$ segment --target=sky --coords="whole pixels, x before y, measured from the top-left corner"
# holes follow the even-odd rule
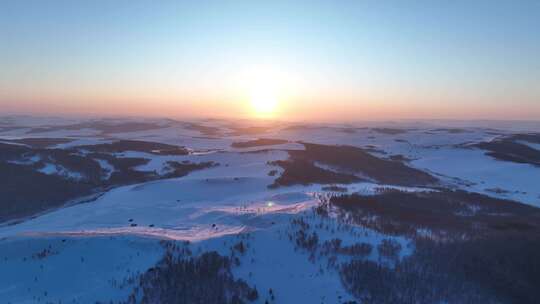
[[[292,120],[442,119],[515,119],[540,120],[540,1],[339,1],[226,1],[156,1],[0,0],[0,113],[155,116],[180,117],[258,117]]]

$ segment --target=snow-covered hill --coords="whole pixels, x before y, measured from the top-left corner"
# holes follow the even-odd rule
[[[374,225],[364,225],[339,213],[321,213],[321,206],[327,206],[332,198],[343,194],[376,195],[390,191],[419,193],[445,190],[461,190],[482,194],[482,198],[496,198],[516,201],[532,206],[540,207],[540,168],[532,163],[516,162],[495,157],[475,144],[508,138],[519,132],[488,125],[466,126],[440,122],[365,123],[356,125],[302,125],[286,123],[234,122],[215,120],[189,122],[169,120],[67,120],[19,118],[8,119],[0,132],[0,140],[5,150],[0,151],[0,161],[15,172],[1,176],[7,181],[20,170],[29,170],[46,180],[47,176],[56,176],[68,184],[87,183],[82,201],[76,194],[59,203],[26,211],[0,225],[0,303],[114,303],[141,299],[144,274],[163,262],[171,250],[170,244],[182,244],[192,252],[191,259],[211,250],[232,260],[231,275],[244,281],[259,294],[254,303],[343,303],[363,300],[344,275],[346,265],[355,261],[369,262],[390,269],[415,254],[419,235],[432,236],[429,226],[419,228],[415,237]],[[320,159],[309,164],[309,168],[329,181],[321,184],[303,176],[301,171],[314,156],[294,159],[292,151],[305,150],[304,143],[353,146],[376,158],[378,163],[401,169],[420,170],[434,177],[434,183],[420,182],[416,185],[395,185],[379,182],[386,172],[373,173],[372,163],[359,163],[349,169],[329,159]],[[6,207],[20,195],[11,189],[3,189],[2,206]],[[275,179],[288,173],[290,185],[275,186]],[[537,141],[518,142],[540,153]],[[332,178],[341,178],[346,175],[356,177],[345,183],[332,182]],[[129,139],[129,146],[100,146],[116,143]],[[296,162],[301,165],[286,167],[283,162]],[[385,214],[372,215],[372,224]],[[483,207],[480,203],[466,210],[479,210]],[[90,164],[83,168],[81,159]],[[198,167],[194,164],[211,164]]]

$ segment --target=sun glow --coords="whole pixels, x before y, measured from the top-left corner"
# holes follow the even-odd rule
[[[291,98],[290,86],[293,86],[297,83],[292,80],[292,73],[280,68],[278,64],[254,64],[243,68],[239,68],[230,78],[231,87],[238,93],[239,98],[245,102],[246,108],[248,115],[254,118],[269,119],[274,119],[283,114]]]
[[[264,118],[268,118],[274,116],[276,112],[278,105],[278,99],[275,94],[265,91],[259,91],[251,94],[251,104],[253,111],[256,116]]]

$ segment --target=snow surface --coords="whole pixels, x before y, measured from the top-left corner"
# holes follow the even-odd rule
[[[59,175],[64,177],[68,179],[79,180],[83,180],[84,176],[78,172],[71,171],[67,169],[60,165],[46,162],[44,166],[45,167],[43,167],[37,170],[38,171],[45,174],[50,175]]]
[[[149,158],[150,162],[135,169],[163,173],[167,161],[218,162],[219,166],[192,172],[188,176],[114,188],[92,201],[64,207],[12,225],[0,225],[0,300],[10,303],[34,303],[38,302],[87,303],[125,300],[133,285],[124,280],[155,265],[165,252],[159,240],[189,240],[195,252],[215,250],[225,255],[230,254],[230,247],[240,240],[248,240],[249,248],[241,258],[240,266],[233,268],[234,275],[258,287],[260,296],[258,303],[264,303],[269,288],[274,290],[277,303],[338,303],[354,299],[344,290],[336,270],[328,269],[324,257],[312,262],[307,251],[296,248],[288,238],[292,219],[302,217],[315,227],[321,220],[312,211],[323,191],[321,185],[297,186],[269,189],[275,178],[267,174],[272,170],[280,170],[267,162],[288,159],[288,149],[302,149],[301,142],[369,147],[374,155],[385,157],[399,154],[411,160],[408,165],[430,172],[440,178],[445,185],[515,200],[540,207],[540,169],[530,165],[505,162],[488,157],[483,150],[464,148],[464,144],[486,141],[517,130],[540,130],[539,124],[525,123],[520,125],[431,121],[367,122],[346,125],[340,124],[309,125],[304,128],[286,129],[297,124],[280,123],[258,124],[271,127],[266,133],[235,136],[229,135],[238,127],[253,126],[251,121],[200,120],[197,124],[220,129],[218,134],[210,137],[190,127],[186,123],[161,120],[147,120],[168,126],[160,129],[112,134],[105,139],[97,129],[61,130],[42,133],[26,133],[33,127],[74,124],[80,120],[33,119],[29,117],[15,117],[9,121],[24,128],[3,132],[0,139],[12,139],[30,137],[69,137],[75,141],[55,146],[61,148],[126,139],[146,140],[183,146],[193,151],[188,155],[158,155],[129,151],[115,156]],[[321,241],[340,238],[345,246],[363,241],[376,247],[384,239],[393,238],[402,245],[401,258],[413,252],[410,241],[404,238],[386,236],[366,228],[344,225],[331,218],[323,221],[331,230],[315,228]],[[435,191],[427,188],[411,188],[371,183],[340,185],[350,193],[373,194],[382,186],[409,191]],[[289,139],[287,144],[239,149],[231,147],[231,143],[259,138]],[[41,172],[74,178],[52,163],[47,163]],[[374,131],[375,127],[404,129],[403,134],[385,134]],[[114,169],[107,161],[98,160],[100,166],[111,174]],[[375,249],[368,258],[380,262],[379,252]],[[37,254],[48,248],[51,252],[42,258]],[[441,130],[447,127],[464,129],[452,132]],[[17,160],[32,164],[40,159]]]
[[[531,205],[540,207],[540,169],[531,165],[500,161],[485,155],[484,151],[473,149],[464,149],[447,148],[443,149],[431,150],[425,152],[422,158],[412,162],[415,167],[426,169],[434,173],[441,174],[449,179],[454,178],[467,182],[468,186],[460,186],[466,190],[484,193],[490,195],[517,200]],[[488,189],[500,188],[509,192],[507,193],[494,193]]]

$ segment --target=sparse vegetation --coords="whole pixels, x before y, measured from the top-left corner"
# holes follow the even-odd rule
[[[531,239],[525,238],[493,238],[471,241],[438,242],[426,239],[417,239],[414,254],[399,261],[392,267],[365,260],[355,260],[341,264],[340,273],[344,286],[363,303],[457,303],[536,303],[540,293],[536,287],[540,282],[540,263],[536,257],[540,254],[540,239]]]
[[[347,188],[335,185],[332,185],[328,186],[322,187],[322,190],[326,191],[335,192],[347,192]]]
[[[179,162],[169,161],[167,163],[167,167],[170,171],[164,176],[168,178],[175,177],[181,177],[186,175],[193,171],[200,170],[217,166],[220,164],[213,162],[208,162],[194,163],[187,161]]]
[[[400,162],[378,158],[357,147],[347,146],[333,146],[303,143],[306,150],[289,150],[290,159],[286,161],[277,161],[272,163],[283,168],[285,172],[275,181],[274,186],[283,186],[299,184],[319,183],[323,184],[336,183],[348,183],[367,179],[389,184],[404,185],[423,185],[436,183],[437,179],[422,171],[407,166]],[[333,168],[333,171],[316,167],[316,162]]]
[[[172,304],[203,303],[224,303],[237,304],[253,302],[259,298],[257,289],[249,286],[245,281],[233,277],[231,270],[233,264],[230,258],[222,256],[215,252],[205,252],[198,256],[192,256],[191,251],[184,246],[178,246],[168,243],[166,254],[156,266],[148,270],[136,279],[137,285],[128,298],[127,303],[168,303]]]
[[[475,147],[488,151],[486,154],[490,156],[499,160],[533,165],[539,167],[540,167],[540,151],[532,148],[524,144],[518,143],[520,142],[515,142],[511,139],[504,139],[500,140],[476,144]]]
[[[22,138],[20,139],[0,139],[0,141],[14,143],[23,144],[29,146],[33,148],[48,148],[56,145],[68,143],[73,141],[73,139],[65,138]]]
[[[373,131],[381,134],[390,135],[394,135],[403,134],[409,132],[405,129],[387,128],[372,128]]]
[[[318,167],[313,162],[302,160],[286,160],[284,161],[275,161],[270,164],[280,166],[284,170],[280,176],[279,176],[269,188],[275,188],[281,186],[289,186],[298,184],[307,185],[315,183],[324,184],[328,184],[339,183],[343,184],[361,181],[361,179],[351,174],[338,173]]]
[[[253,147],[264,146],[275,145],[284,144],[288,142],[287,140],[275,139],[264,138],[260,138],[258,139],[249,141],[241,142],[235,142],[230,145],[234,148],[248,148]]]
[[[529,233],[540,233],[540,209],[512,201],[494,198],[479,194],[460,191],[444,190],[424,192],[405,192],[389,189],[383,191],[379,194],[371,196],[364,196],[356,194],[335,196],[330,199],[330,205],[336,207],[347,214],[349,219],[356,223],[376,230],[386,234],[397,234],[415,237],[422,230],[428,229],[430,234],[439,238],[476,238],[492,234]]]
[[[140,122],[116,122],[104,120],[98,120],[94,121],[67,125],[49,126],[32,128],[28,133],[38,133],[58,131],[77,131],[85,129],[92,129],[98,131],[103,135],[118,133],[131,132],[143,131],[147,130],[160,129],[166,127],[166,125],[161,125],[152,123]]]
[[[78,146],[72,149],[79,150],[84,150],[99,153],[120,153],[128,151],[133,151],[142,152],[159,155],[185,155],[190,154],[185,148],[173,145],[166,144],[154,142],[141,141],[129,140],[121,140],[110,143],[92,145]]]
[[[438,192],[408,193],[393,190],[368,197],[356,195],[343,195],[330,198],[330,203],[323,208],[336,208],[349,215],[339,218],[389,234],[406,235],[413,238],[415,246],[413,254],[402,259],[396,258],[400,248],[399,243],[385,239],[378,247],[379,254],[395,261],[390,265],[362,259],[356,259],[342,263],[339,270],[344,286],[362,303],[536,303],[540,295],[536,287],[540,282],[540,263],[536,257],[540,254],[540,235],[538,227],[539,209],[514,202],[491,198],[483,195],[456,191],[442,190]],[[317,212],[323,216],[328,213]]]

